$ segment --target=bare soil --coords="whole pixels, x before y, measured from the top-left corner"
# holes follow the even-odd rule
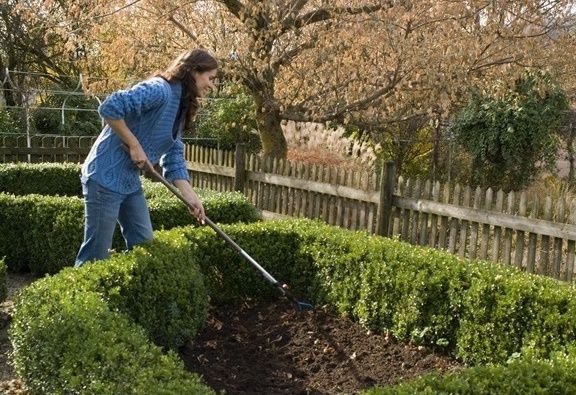
[[[354,394],[377,385],[386,386],[433,371],[444,373],[463,368],[462,364],[450,357],[426,348],[400,343],[389,336],[372,333],[358,324],[332,314],[327,308],[321,306],[309,311],[298,311],[282,299],[271,302],[259,302],[247,300],[236,305],[211,307],[207,325],[198,337],[180,350],[180,355],[188,369],[202,375],[206,383],[216,390],[231,394]],[[35,277],[25,274],[9,274],[9,299],[0,305],[0,393],[11,394],[28,394],[24,383],[16,378],[9,356],[11,348],[7,333],[10,322],[13,296],[18,290],[34,281]]]
[[[464,366],[454,359],[425,348],[397,342],[389,336],[372,333],[358,324],[330,313],[324,306],[310,311],[296,311],[288,302],[258,302],[246,301],[236,306],[226,306],[211,309],[208,324],[200,336],[182,350],[181,355],[188,369],[200,373],[212,388],[234,394],[354,394],[377,385],[389,386],[403,379],[413,378],[429,372],[447,372],[460,369]]]

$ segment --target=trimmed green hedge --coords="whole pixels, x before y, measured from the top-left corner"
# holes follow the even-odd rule
[[[416,247],[399,241],[348,231],[307,220],[290,220],[247,224],[222,225],[223,230],[279,280],[287,282],[298,297],[316,304],[325,304],[379,332],[390,332],[398,339],[441,349],[476,367],[442,378],[430,376],[392,388],[374,390],[389,393],[524,393],[526,388],[537,389],[542,393],[554,393],[563,382],[568,390],[574,385],[572,375],[576,359],[576,293],[571,286],[551,279],[525,274],[506,266],[475,261],[470,262],[441,251]],[[53,322],[53,312],[72,309],[74,299],[66,299],[63,309],[60,295],[96,292],[112,312],[125,314],[146,329],[147,336],[163,346],[172,347],[194,331],[180,331],[178,322],[158,334],[153,330],[159,319],[172,310],[170,306],[142,296],[144,309],[132,308],[148,286],[130,288],[148,274],[156,279],[155,264],[176,265],[173,275],[182,275],[188,266],[199,267],[211,299],[220,304],[242,296],[261,298],[278,298],[278,293],[254,268],[231,249],[210,229],[186,227],[158,233],[158,241],[128,254],[117,254],[110,260],[87,266],[86,270],[69,270],[42,282],[42,291],[25,292],[15,312],[19,323],[13,335],[18,346],[15,354],[26,353],[18,362],[19,369],[34,379],[41,376],[43,383],[58,363],[44,365],[47,355],[66,355],[83,329],[64,342],[59,334],[71,332],[57,327],[69,321],[64,317]],[[125,281],[113,272],[105,277],[108,265],[129,266],[130,259],[149,259],[149,265]],[[170,286],[165,280],[151,280],[157,290]],[[70,380],[71,372],[63,372],[59,380]],[[166,249],[155,251],[157,243],[164,243]],[[43,355],[38,349],[41,344],[47,347]]]
[[[31,271],[37,274],[56,273],[64,267],[73,265],[79,247],[83,239],[84,215],[83,199],[76,197],[36,195],[17,196],[0,192],[0,255],[5,255],[9,269],[16,272]],[[144,180],[144,186],[148,201],[152,222],[155,229],[168,229],[195,223],[186,206],[170,193],[163,185]],[[256,209],[242,194],[233,192],[221,193],[199,189],[198,193],[203,202],[207,215],[215,222],[252,222],[260,219]],[[119,230],[115,237],[114,247],[119,251],[125,248]]]
[[[363,323],[377,332],[389,331],[399,340],[441,349],[472,365],[501,364],[511,360],[513,365],[478,366],[448,379],[457,382],[473,382],[472,388],[491,393],[515,393],[514,386],[521,388],[543,388],[550,393],[570,374],[576,355],[570,351],[576,344],[576,294],[571,286],[552,279],[522,273],[513,268],[485,262],[470,262],[441,251],[416,247],[394,240],[369,236],[305,221],[285,221],[281,222],[226,226],[224,230],[268,270],[289,283],[299,296],[312,298],[314,303],[333,305],[340,313]],[[185,233],[197,250],[196,255],[215,299],[222,303],[242,295],[257,297],[274,297],[274,292],[252,268],[203,228]],[[491,374],[506,379],[521,380],[518,384],[500,382],[484,388],[481,378]],[[421,393],[443,393],[443,378],[438,378],[439,385]],[[546,366],[550,376],[532,373]],[[549,360],[556,352],[566,356]],[[460,393],[477,393],[474,389]]]
[[[417,247],[399,241],[344,230],[305,220],[289,220],[245,225],[228,225],[224,228],[248,253],[271,271],[288,280],[293,288],[313,297],[316,302],[333,305],[341,315],[350,317],[379,332],[389,331],[398,339],[444,350],[471,364],[502,363],[518,353],[544,358],[556,351],[564,351],[576,342],[576,293],[570,285],[548,278],[522,273],[511,267],[479,261],[471,262],[439,250]],[[267,297],[275,292],[257,273],[208,229],[187,230],[185,234],[197,251],[195,255],[217,300],[226,302],[240,295]]]
[[[0,165],[0,192],[4,192],[19,195],[37,194],[46,195],[75,196],[82,196],[82,189],[80,181],[80,165],[71,163],[41,163],[37,164],[21,163],[6,163]]]
[[[118,254],[105,261],[86,265],[81,269],[64,268],[58,275],[37,281],[27,288],[16,301],[10,335],[13,343],[15,368],[31,390],[38,393],[61,394],[157,394],[214,393],[195,376],[186,372],[181,361],[173,351],[163,352],[159,345],[169,350],[177,348],[196,335],[207,315],[208,298],[201,274],[187,252],[185,240],[177,229],[160,234],[151,242],[135,248],[130,254]],[[150,343],[149,339],[154,340],[157,345]]]
[[[490,365],[467,369],[457,373],[451,373],[441,377],[436,374],[425,375],[421,378],[392,387],[384,388],[375,388],[362,393],[366,395],[420,395],[443,394],[498,395],[512,394],[516,395],[527,394],[539,394],[570,395],[576,393],[576,377],[574,373],[576,366],[576,360],[574,356],[559,355],[547,360],[525,360],[515,361],[505,366]]]

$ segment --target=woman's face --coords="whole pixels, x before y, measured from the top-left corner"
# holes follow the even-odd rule
[[[198,95],[201,97],[208,93],[211,90],[215,89],[214,83],[217,73],[217,69],[203,72],[194,72],[193,74],[198,92]]]

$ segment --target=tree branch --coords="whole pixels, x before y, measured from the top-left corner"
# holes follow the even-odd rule
[[[236,0],[216,0],[225,6],[231,13],[239,19],[241,14],[244,9],[244,6],[240,1]]]
[[[142,0],[133,0],[133,1],[119,8],[103,14],[93,16],[92,19],[99,19],[107,17],[119,12],[132,6],[141,1]]]
[[[332,19],[337,15],[355,15],[364,13],[369,14],[384,9],[386,6],[391,7],[394,5],[390,1],[386,4],[358,7],[344,7],[322,8],[310,12],[297,18],[287,18],[284,23],[284,30],[286,31],[293,27],[298,29],[312,24]]]
[[[288,15],[293,16],[298,14],[301,10],[309,1],[310,0],[292,0],[288,5],[287,3],[285,8],[284,6],[281,12],[281,15]]]
[[[477,72],[483,69],[495,66],[499,66],[516,62],[519,60],[517,58],[512,56],[513,57],[507,57],[489,62],[482,64],[478,63],[472,67],[469,68],[468,72],[469,74],[475,72]]]
[[[297,121],[308,121],[321,123],[334,120],[341,121],[343,120],[345,114],[366,109],[377,101],[388,97],[393,94],[394,90],[398,84],[406,75],[410,74],[411,70],[400,76],[400,68],[397,68],[394,73],[388,84],[382,88],[378,89],[368,96],[338,108],[331,112],[322,115],[314,116],[308,116],[302,115],[303,113],[302,109],[295,106],[286,110],[286,111],[281,114],[282,119]]]
[[[395,84],[390,84],[376,91],[371,95],[363,99],[354,102],[335,110],[332,112],[316,116],[307,116],[301,111],[302,109],[296,107],[288,109],[281,114],[282,119],[291,120],[298,122],[315,122],[322,123],[333,120],[342,121],[346,113],[363,110],[373,103],[376,99],[385,98],[392,94]]]
[[[175,19],[173,15],[172,15],[168,17],[168,20],[174,24],[183,32],[193,40],[198,46],[202,48],[204,47],[199,41],[196,35],[188,29],[181,23]]]
[[[304,50],[307,49],[314,48],[316,41],[314,36],[312,39],[286,52],[275,61],[272,64],[272,70],[278,70],[282,66],[286,65],[288,63],[297,56]]]

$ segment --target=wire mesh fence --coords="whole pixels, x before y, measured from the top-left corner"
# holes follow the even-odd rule
[[[92,92],[85,85],[86,80],[82,75],[74,76],[56,76],[67,83],[54,82],[54,76],[43,73],[27,72],[5,69],[2,74],[3,78],[0,88],[0,136],[21,138],[23,135],[28,148],[32,148],[32,141],[34,136],[41,140],[50,135],[77,137],[98,135],[104,125],[104,121],[98,113],[98,107],[111,92]],[[192,136],[189,130],[184,139],[189,142],[202,143],[209,143],[213,146],[220,148],[220,141],[216,138]],[[197,114],[197,119],[207,116],[209,112],[202,107]],[[220,100],[220,98],[207,98],[206,101],[215,100]],[[136,82],[126,81],[126,87]]]

